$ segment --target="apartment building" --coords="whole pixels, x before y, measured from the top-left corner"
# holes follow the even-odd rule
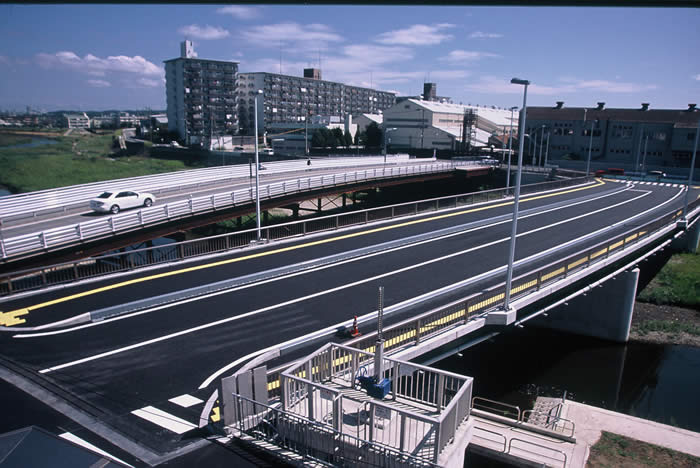
[[[255,96],[259,90],[263,90],[262,97],[258,99],[258,129],[261,133],[272,123],[282,123],[304,122],[308,115],[334,116],[344,120],[347,115],[370,114],[379,113],[393,105],[395,101],[395,93],[347,85],[320,79],[322,73],[317,69],[306,69],[303,77],[261,72],[239,73],[238,102],[239,127],[250,134],[254,131]]]
[[[77,114],[64,114],[64,118],[67,123],[68,128],[90,128],[90,120],[86,113],[85,112]]]
[[[694,104],[689,104],[687,109],[650,109],[650,103],[644,103],[638,108],[605,108],[605,103],[601,102],[595,107],[565,107],[563,101],[558,101],[555,107],[528,107],[525,149],[525,157],[536,152],[538,157],[541,144],[550,162],[572,166],[578,164],[582,167],[586,163],[590,146],[591,152],[591,168],[602,169],[612,166],[635,171],[659,169],[669,172],[668,168],[689,168],[700,113]]]
[[[232,136],[238,132],[238,119],[236,111],[237,96],[238,62],[198,59],[190,40],[181,44],[180,58],[165,60],[167,114],[169,131],[176,131],[187,145],[199,145],[209,149],[224,135]]]

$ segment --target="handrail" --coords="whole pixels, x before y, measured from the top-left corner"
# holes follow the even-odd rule
[[[507,442],[508,440],[506,436],[497,432],[486,429],[475,425],[474,428],[475,431],[478,430],[496,435],[502,438],[503,438],[503,448],[501,451],[506,454],[507,448]],[[495,442],[494,440],[479,436],[478,436],[475,432],[474,437],[478,437],[482,439],[486,440],[490,442]]]
[[[18,292],[45,287],[54,284],[62,284],[123,271],[129,271],[153,265],[179,261],[189,258],[246,247],[255,237],[256,229],[250,229],[233,233],[222,234],[201,239],[190,240],[164,245],[93,257],[0,275],[0,295],[6,295]],[[342,214],[325,216],[267,226],[263,228],[268,239],[280,239],[306,235],[317,232],[356,225],[367,224],[375,221],[412,216],[429,211],[437,211],[504,198],[513,188],[468,193],[354,211]],[[524,185],[526,191],[532,192],[584,183],[589,178],[579,178],[560,181]],[[0,248],[5,246],[0,240]],[[78,233],[82,234],[82,229],[78,229]]]
[[[102,238],[145,227],[159,224],[176,219],[251,204],[256,198],[254,187],[181,200],[123,213],[95,220],[49,229],[35,233],[0,239],[3,260],[39,251],[48,251],[86,240]],[[311,176],[288,181],[273,183],[260,187],[261,198],[270,199],[317,189],[357,183],[363,181],[452,171],[455,166],[452,162],[396,167],[383,167],[368,170]]]
[[[557,426],[560,421],[562,421],[565,423],[558,427],[561,428],[560,432],[564,433],[564,430],[567,429],[571,431],[569,437],[573,437],[575,433],[575,422],[557,415],[550,415],[549,412],[545,412],[532,409],[534,410],[524,410],[521,416],[520,421],[525,422],[532,424],[539,425],[536,423],[530,423],[527,419],[527,415],[541,415],[546,417],[547,421],[544,427],[548,428],[550,425],[552,428],[552,430],[557,431]],[[566,424],[570,422],[570,426]]]
[[[567,461],[568,459],[566,453],[560,450],[533,442],[524,440],[519,438],[514,438],[514,437],[509,440],[508,449],[507,453],[512,454],[512,445],[514,441],[521,442],[527,445],[542,448],[563,455],[564,458],[563,463],[563,467],[566,467]],[[561,461],[559,459],[545,455],[539,454],[537,455],[543,456],[547,458],[552,460]],[[520,450],[529,451],[520,447]]]
[[[521,420],[521,411],[519,406],[509,404],[502,402],[481,397],[476,396],[473,397],[471,402],[472,408],[477,408],[476,401],[481,401],[489,403],[493,403],[507,408],[512,410],[516,410],[517,417],[514,419]],[[505,416],[510,413],[509,412],[486,406],[481,407],[486,411],[496,412],[501,413],[498,415]]]

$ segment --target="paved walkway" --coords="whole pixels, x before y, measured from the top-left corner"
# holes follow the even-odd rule
[[[700,433],[690,431],[659,423],[571,401],[566,401],[562,411],[561,417],[575,422],[575,435],[577,442],[569,467],[584,467],[590,452],[590,447],[598,441],[603,430],[652,444],[700,457]]]

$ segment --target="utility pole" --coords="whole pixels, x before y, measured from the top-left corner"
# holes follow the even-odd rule
[[[421,149],[425,148],[424,147],[424,135],[425,123],[425,119],[424,115],[425,109],[422,109],[422,113],[421,130]]]

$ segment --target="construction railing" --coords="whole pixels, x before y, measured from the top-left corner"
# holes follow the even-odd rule
[[[360,421],[363,416],[369,419],[369,424],[364,426],[364,438],[412,455],[436,462],[440,452],[454,437],[456,430],[469,415],[473,379],[455,374],[399,360],[384,358],[382,378],[390,379],[392,400],[382,402],[375,399],[364,399],[355,392],[347,392],[356,388],[358,376],[374,374],[374,360],[373,349],[368,352],[330,342],[312,355],[297,362],[290,368],[280,373],[282,409],[305,418],[327,424],[337,431],[342,430],[346,414],[354,415],[358,438],[360,435]],[[400,407],[389,403],[398,399],[403,403]],[[417,404],[416,409],[411,410],[410,403]]]
[[[122,272],[160,264],[166,264],[204,255],[219,253],[248,246],[256,237],[256,229],[251,229],[228,234],[111,254],[0,275],[0,296]],[[424,200],[297,221],[263,227],[263,237],[269,240],[277,240],[361,225],[383,220],[387,220],[502,199],[512,194],[513,187]],[[591,178],[579,178],[525,185],[520,191],[524,194],[552,190],[588,182]],[[140,211],[127,214],[138,218]],[[0,249],[5,247],[0,241]]]
[[[256,439],[290,451],[305,458],[313,459],[329,466],[357,466],[399,468],[437,468],[437,464],[429,460],[414,456],[370,440],[359,438],[349,433],[336,430],[331,426],[258,402],[234,393],[233,398],[239,414],[249,416],[240,418],[232,427],[241,434],[245,434]]]

